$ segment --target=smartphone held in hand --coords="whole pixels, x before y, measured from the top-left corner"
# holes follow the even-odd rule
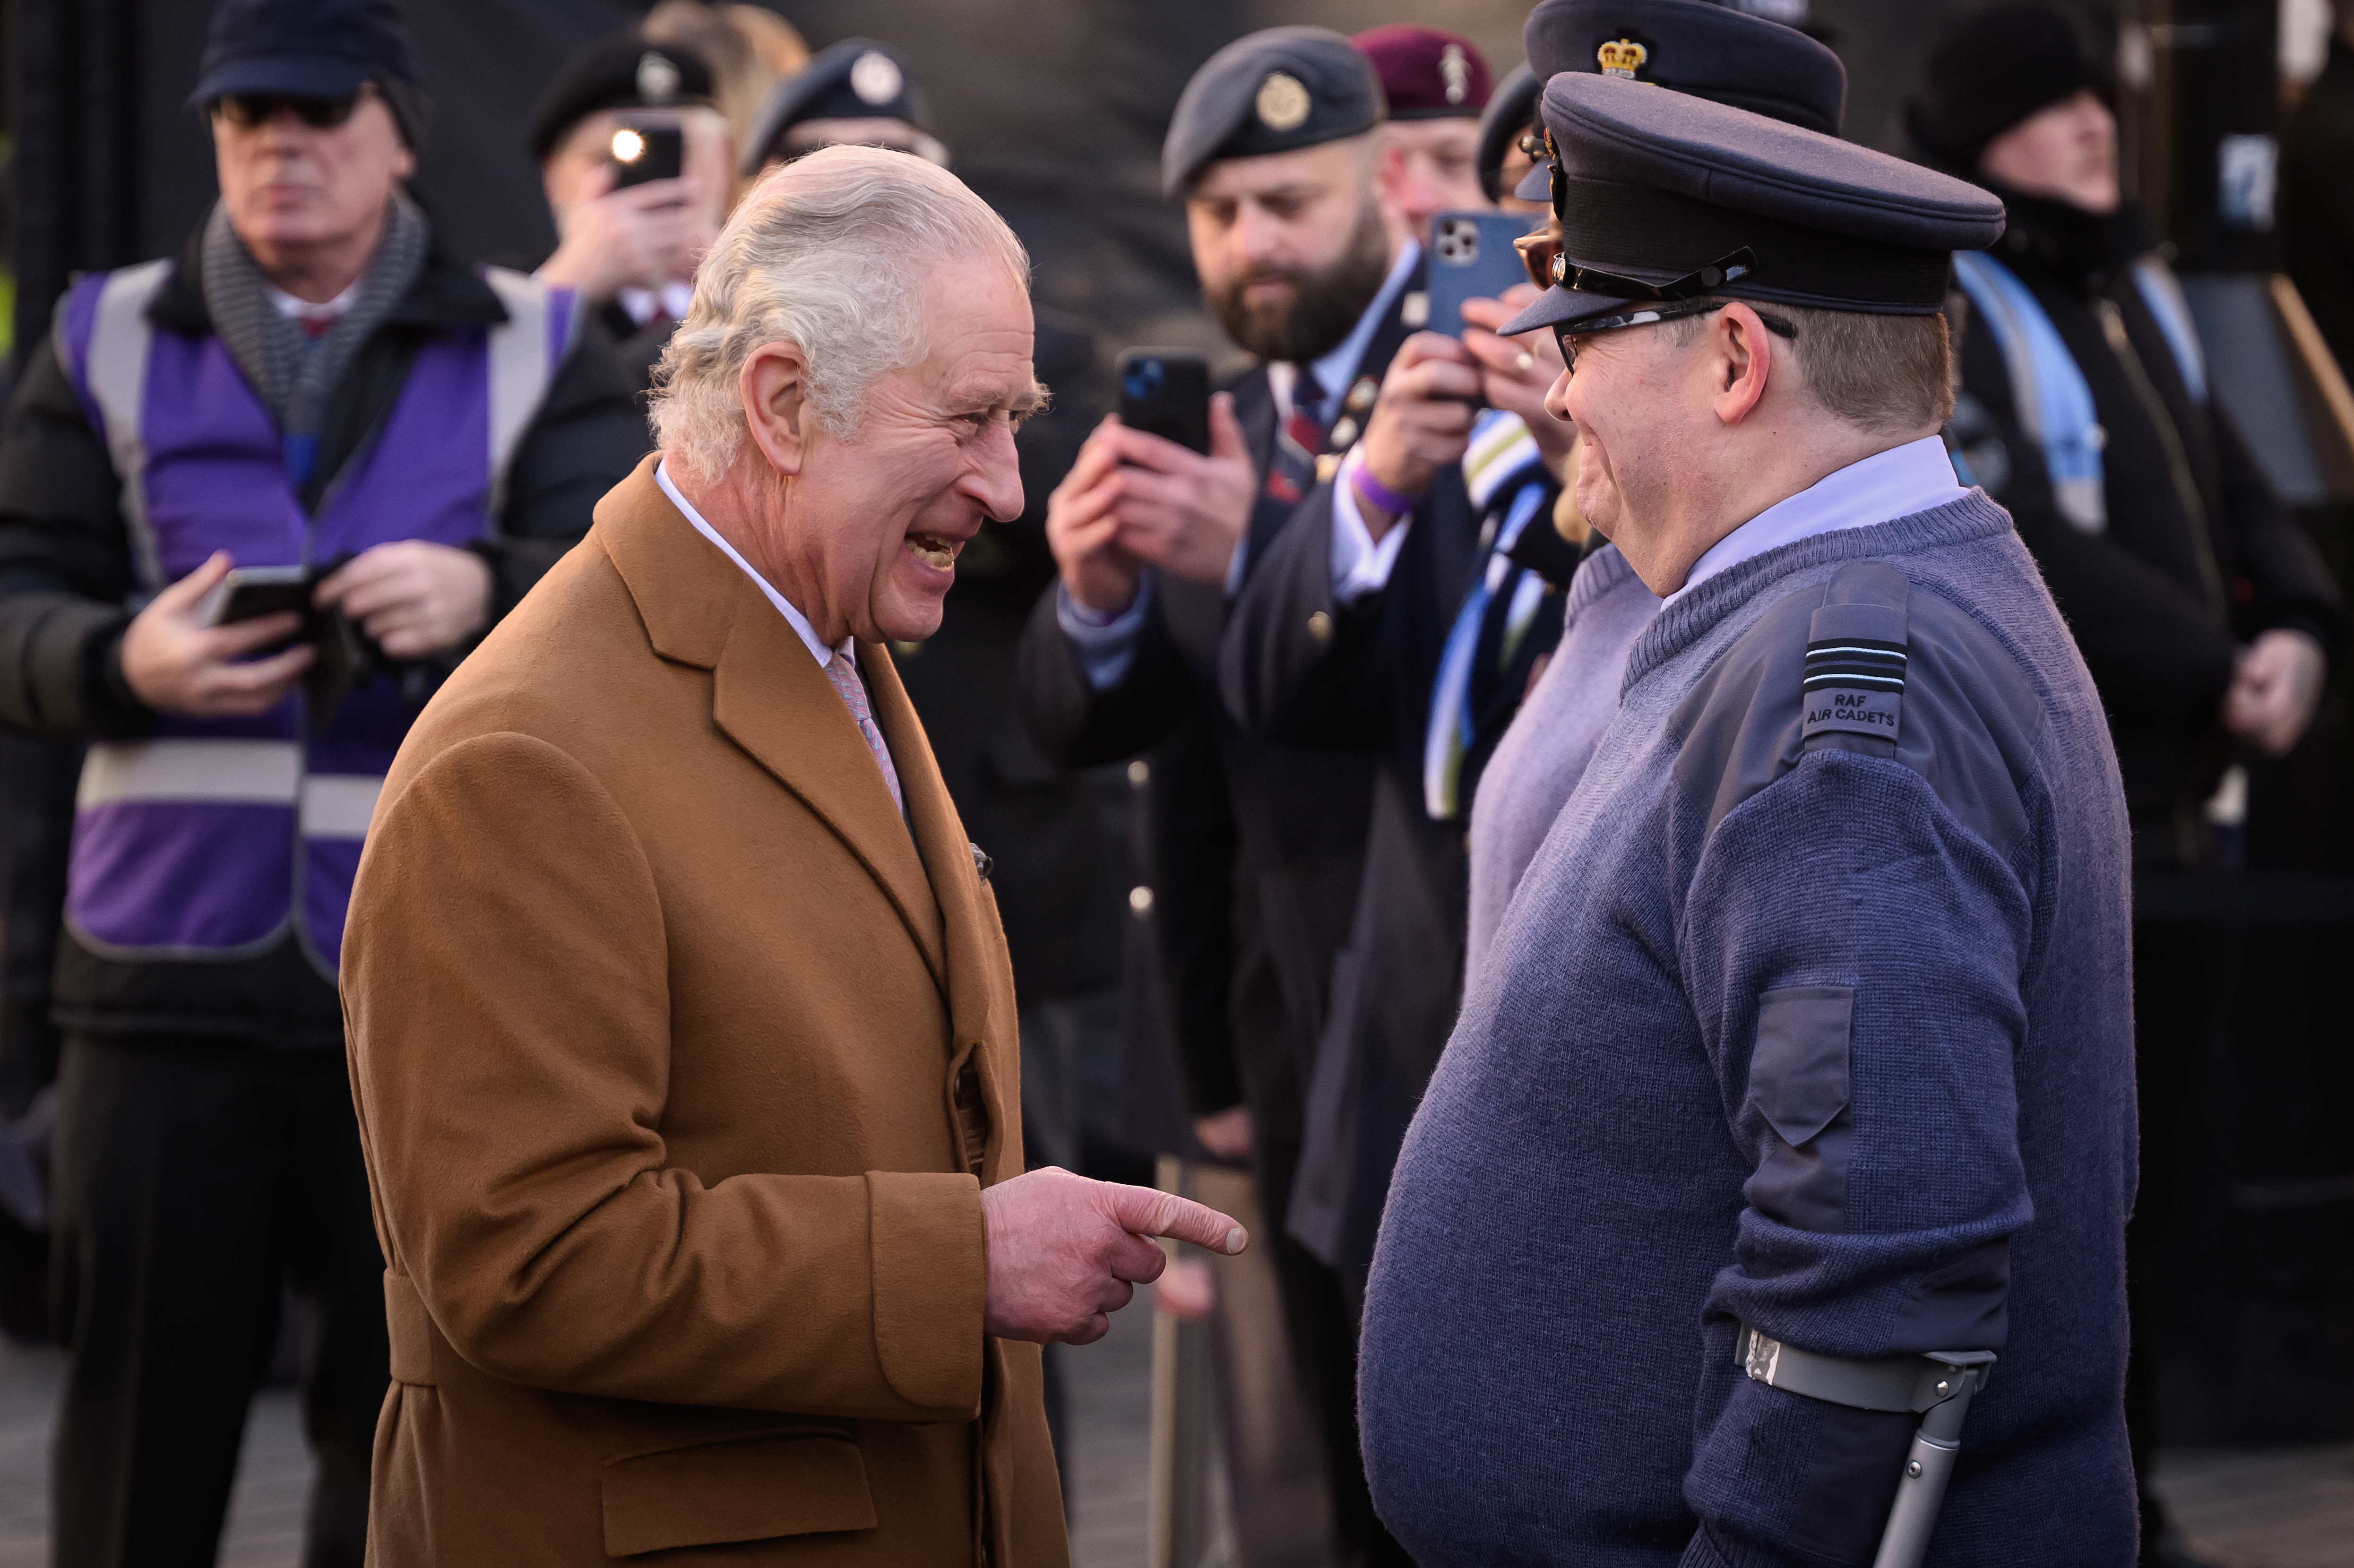
[[[1482,209],[1440,211],[1432,219],[1432,243],[1428,271],[1428,331],[1460,339],[1464,326],[1460,307],[1467,300],[1500,297],[1507,290],[1529,281],[1525,265],[1512,243],[1529,233],[1536,219],[1530,215]]]
[[[1207,454],[1210,444],[1209,418],[1210,380],[1206,360],[1200,353],[1186,349],[1141,347],[1126,350],[1118,358],[1115,368],[1119,395],[1119,414],[1122,424],[1166,439],[1196,452]]]

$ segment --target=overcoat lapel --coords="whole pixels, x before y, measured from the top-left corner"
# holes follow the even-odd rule
[[[713,671],[713,719],[720,729],[832,828],[884,890],[945,994],[950,976],[939,908],[907,824],[898,815],[878,767],[843,703],[799,636],[748,577],[697,533],[653,482],[652,457],[598,506],[596,534],[626,581],[658,653]]]
[[[991,938],[993,922],[981,885],[974,851],[946,787],[922,726],[890,658],[878,644],[861,643],[859,651],[877,722],[892,754],[907,807],[907,815],[942,922],[954,1053],[959,1056],[989,1037],[992,1022],[1003,1022],[1009,1037],[1016,1026],[1012,1019],[991,1020],[991,980],[1001,963]],[[1019,1107],[998,1097],[1005,1085],[993,1079],[991,1086],[992,1124],[1001,1133],[1018,1125]],[[999,1149],[1010,1147],[1011,1140],[1002,1136],[992,1140]]]

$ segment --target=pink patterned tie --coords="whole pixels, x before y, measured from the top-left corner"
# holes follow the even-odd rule
[[[838,650],[824,667],[827,676],[844,703],[881,770],[891,797],[903,817],[906,810],[901,787],[887,747],[872,715],[864,683],[850,658]]]

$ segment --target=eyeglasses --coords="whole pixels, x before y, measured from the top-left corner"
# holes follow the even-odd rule
[[[217,100],[215,111],[233,125],[243,130],[259,129],[272,121],[281,110],[291,110],[304,125],[320,130],[338,128],[350,121],[366,91],[365,88],[335,98],[273,93],[229,93]]]
[[[1566,372],[1575,376],[1576,357],[1575,339],[1641,325],[1713,313],[1734,302],[1726,299],[1696,299],[1664,303],[1599,318],[1552,323]],[[1775,335],[1794,342],[1798,334],[1796,325],[1786,318],[1756,307],[1754,302],[1748,302],[1763,324]]]

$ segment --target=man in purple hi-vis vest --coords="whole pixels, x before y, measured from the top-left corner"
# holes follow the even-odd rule
[[[306,1419],[319,1461],[308,1563],[362,1562],[371,1438],[387,1373],[380,1272],[344,1065],[336,976],[345,905],[379,782],[424,695],[588,526],[592,506],[643,450],[644,429],[606,343],[563,291],[448,257],[405,190],[426,108],[394,0],[223,0],[191,102],[208,116],[223,196],[180,256],[78,281],[28,366],[0,440],[0,719],[39,732],[87,736],[55,993],[64,1039],[53,1213],[56,1307],[70,1348],[53,1466],[56,1561],[69,1565],[202,1559],[219,1536],[248,1401],[270,1361],[283,1282],[308,1300]],[[357,634],[359,673],[340,691],[289,614],[208,625],[207,601],[231,567],[305,568]]]

